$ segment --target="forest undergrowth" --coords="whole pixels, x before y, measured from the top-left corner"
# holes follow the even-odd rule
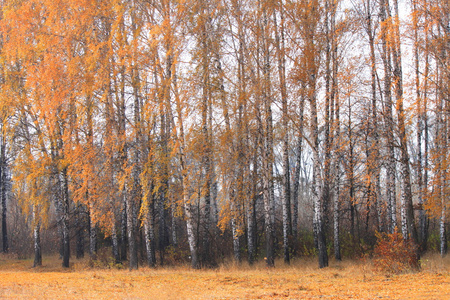
[[[442,258],[437,255],[429,255],[422,257],[420,270],[406,270],[399,274],[395,274],[379,271],[371,259],[331,261],[328,268],[318,269],[316,259],[306,258],[296,260],[286,266],[281,260],[276,262],[276,268],[267,268],[263,262],[250,266],[244,263],[239,265],[232,262],[224,263],[214,269],[193,270],[188,266],[160,267],[153,269],[143,267],[133,271],[112,266],[92,266],[88,259],[77,260],[67,269],[62,267],[58,256],[44,258],[42,267],[32,268],[32,260],[19,260],[12,256],[0,255],[0,299],[223,299],[312,299],[324,297],[331,299],[373,299],[377,298],[400,299],[450,299],[450,257]]]

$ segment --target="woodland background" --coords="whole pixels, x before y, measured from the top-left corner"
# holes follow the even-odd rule
[[[129,268],[190,262],[193,268],[214,266],[227,259],[265,260],[270,267],[278,256],[288,263],[292,258],[318,255],[320,268],[328,265],[329,255],[337,259],[373,254],[379,232],[398,233],[417,255],[429,250],[447,253],[449,170],[450,2],[434,0],[296,0],[193,0],[2,0],[0,20],[0,192],[2,208],[2,249],[26,257],[34,253],[34,266],[42,264],[42,253],[60,253],[64,267],[70,267],[71,251],[79,259],[87,251],[94,261],[102,250],[113,264],[127,263]]]

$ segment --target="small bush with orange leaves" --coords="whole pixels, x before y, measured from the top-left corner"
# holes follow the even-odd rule
[[[387,233],[382,233],[376,232],[377,242],[374,251],[374,262],[375,268],[379,271],[391,274],[398,274],[410,270],[417,269],[419,265],[416,248],[413,242],[410,240],[405,241],[400,233],[396,232],[391,234]]]

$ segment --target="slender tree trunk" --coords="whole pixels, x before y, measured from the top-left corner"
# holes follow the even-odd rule
[[[379,150],[379,141],[377,105],[377,95],[376,97],[377,87],[376,83],[377,79],[376,61],[375,48],[375,36],[373,20],[373,16],[371,0],[366,0],[365,7],[366,5],[367,19],[367,32],[369,41],[370,53],[371,75],[371,108],[370,121],[368,121],[368,137],[370,141],[370,147],[368,151],[368,176],[369,180],[368,201],[369,205],[373,205],[376,215],[376,222],[378,231],[382,231],[383,226],[382,213],[382,207],[380,201],[380,166],[379,161],[380,157]]]
[[[427,30],[425,33],[425,64],[423,90],[423,108],[422,115],[419,117],[422,119],[424,140],[423,167],[423,178],[421,182],[420,190],[421,196],[419,199],[419,203],[422,207],[426,202],[427,197],[428,199],[428,172],[429,168],[428,159],[429,139],[428,116],[428,88],[430,64],[429,57],[429,34]],[[421,243],[421,248],[423,252],[427,249],[428,239],[428,218],[424,209],[419,211],[419,236]]]
[[[417,141],[417,159],[416,168],[418,192],[418,203],[421,209],[419,211],[419,228],[418,239],[420,243],[420,248],[421,252],[424,252],[426,248],[426,235],[425,231],[426,223],[426,216],[425,211],[423,208],[426,185],[424,185],[423,155],[422,146],[424,127],[424,120],[426,117],[425,98],[427,93],[426,88],[426,83],[424,85],[422,90],[420,82],[420,61],[419,57],[420,53],[419,44],[419,38],[418,36],[419,32],[417,12],[417,0],[412,0],[413,10],[414,50],[415,80],[417,115],[417,133],[416,137]],[[425,59],[425,72],[424,77],[426,82],[428,80],[428,50],[426,50]],[[425,31],[426,39],[426,43],[425,48],[428,48],[428,33]]]
[[[355,148],[355,141],[353,129],[352,109],[351,100],[349,96],[348,101],[348,125],[347,123],[348,132],[349,148],[348,150],[347,175],[349,193],[350,217],[350,232],[353,248],[357,247],[357,243],[359,242],[359,227],[354,225],[357,220],[357,209],[355,195]]]
[[[263,84],[262,95],[264,108],[265,128],[265,134],[263,144],[264,156],[264,200],[266,251],[266,263],[268,267],[274,267],[274,257],[275,253],[274,244],[274,195],[273,172],[273,161],[274,157],[273,152],[273,135],[271,90],[270,85],[271,81],[270,76],[270,61],[268,24],[269,20],[268,14],[265,7],[263,9],[263,19],[261,28],[262,32],[262,40],[261,40],[263,55]]]
[[[89,210],[89,237],[89,254],[91,259],[95,260],[97,257],[96,258],[97,252],[97,224],[94,219],[93,216],[93,210],[91,207]]]
[[[444,257],[447,253],[446,217],[447,195],[446,188],[447,190],[447,166],[448,128],[448,115],[447,117],[448,110],[445,92],[446,79],[446,66],[439,64],[437,67],[437,86],[438,90],[436,110],[436,131],[435,135],[436,153],[436,165],[435,178],[436,183],[435,187],[438,198],[440,211],[439,221],[440,251],[441,256]],[[446,53],[444,49],[440,49],[441,60],[445,58]],[[441,35],[441,31],[439,29],[439,35]]]
[[[126,199],[127,213],[127,227],[129,251],[129,270],[138,269],[138,237],[139,233],[138,228],[138,221],[137,217],[140,203],[141,203],[142,192],[140,179],[141,169],[141,151],[142,147],[141,140],[142,134],[141,113],[141,109],[140,89],[141,85],[137,59],[136,58],[136,49],[133,49],[131,60],[131,82],[133,105],[134,136],[132,150],[132,169],[131,173],[132,181],[130,193]],[[136,40],[138,39],[137,35],[138,29],[136,13],[135,1],[131,0],[131,26],[133,34],[132,39]]]
[[[166,63],[165,68],[165,78],[163,78],[162,87],[163,93],[160,106],[160,114],[161,124],[160,128],[161,142],[161,149],[160,168],[161,175],[158,201],[159,225],[159,248],[160,264],[164,266],[164,259],[165,249],[169,244],[169,238],[167,219],[168,210],[166,207],[168,201],[167,197],[169,189],[169,177],[170,151],[169,147],[171,126],[170,119],[171,92],[172,70],[174,63],[173,53],[174,51],[172,43],[173,35],[171,25],[170,6],[170,2],[166,1],[164,4],[164,16],[169,25],[166,29],[165,38]],[[155,73],[155,81],[157,82],[158,78]]]
[[[113,219],[111,231],[112,249],[112,253],[114,260],[116,264],[120,263],[119,243],[117,232],[116,223]]]
[[[298,236],[298,220],[299,216],[298,213],[299,205],[298,200],[299,202],[300,181],[300,177],[302,165],[301,163],[302,159],[302,155],[304,119],[304,95],[302,95],[300,101],[300,107],[299,134],[297,138],[296,160],[294,172],[293,189],[292,198],[291,202],[293,206],[292,227],[292,232],[294,240],[296,240]]]
[[[332,179],[331,179],[332,141],[331,132],[333,111],[332,113],[333,106],[332,103],[334,95],[332,95],[332,87],[334,87],[332,81],[332,62],[332,58],[334,43],[333,23],[334,15],[333,9],[328,0],[325,0],[325,55],[326,59],[325,64],[325,119],[324,148],[325,152],[324,154],[322,187],[323,191],[321,192],[323,199],[321,200],[322,210],[323,208],[322,217],[323,219],[322,224],[325,236],[327,234],[329,225],[330,187]]]
[[[65,269],[69,267],[70,251],[70,242],[69,219],[69,195],[68,186],[67,169],[63,169],[60,173],[60,181],[62,185],[61,192],[62,192],[61,196],[62,206],[62,223],[63,245],[63,260],[62,265]]]
[[[169,237],[167,225],[167,215],[168,213],[166,207],[166,190],[164,189],[165,190],[161,192],[158,203],[159,221],[159,226],[158,230],[159,234],[159,241],[158,246],[159,250],[160,264],[164,266],[164,258],[165,250],[169,243]],[[167,181],[164,183],[166,188],[168,183],[168,182]]]
[[[177,230],[176,215],[176,203],[174,200],[171,205],[171,227],[171,233],[172,243],[175,248],[178,244]]]
[[[282,107],[282,124],[283,128],[282,130],[283,150],[282,148],[283,155],[282,162],[283,160],[282,189],[282,203],[283,237],[283,254],[285,263],[289,264],[290,260],[290,245],[289,240],[292,235],[291,208],[290,183],[289,149],[289,142],[288,125],[289,121],[288,110],[288,102],[287,95],[285,61],[285,43],[283,1],[280,1],[280,25],[278,29],[276,10],[274,12],[274,16],[276,44],[278,60],[278,69],[280,84]]]
[[[428,172],[429,168],[428,159],[428,153],[429,145],[428,147],[429,135],[428,121],[427,110],[427,97],[425,94],[424,101],[424,110],[425,112],[423,117],[424,121],[424,174],[421,188],[423,192],[424,199],[428,199]],[[425,210],[421,210],[419,216],[420,232],[423,248],[422,246],[423,251],[427,249],[428,239],[428,218],[426,214]],[[421,204],[425,204],[425,201]]]
[[[42,254],[41,250],[40,231],[40,223],[38,214],[37,210],[39,210],[35,204],[33,207],[33,218],[34,226],[33,230],[34,244],[34,260],[33,267],[41,266],[42,264]]]
[[[448,148],[450,140],[449,128],[450,122],[450,106],[449,102],[450,96],[450,73],[449,69],[450,65],[450,5],[449,1],[445,1],[442,3],[443,25],[443,37],[444,43],[442,52],[443,56],[441,61],[444,65],[442,67],[442,84],[441,86],[443,102],[443,130],[444,138],[442,142],[443,144],[443,150],[441,154],[444,156],[444,162],[442,168],[443,175],[442,190],[442,198],[440,224],[441,256],[446,256],[448,249],[446,223],[446,214],[449,194],[448,192],[449,176],[448,167],[449,169],[448,154]]]
[[[388,39],[387,33],[389,25],[386,22],[391,19],[388,13],[389,7],[388,0],[380,0],[380,10],[381,22],[384,24],[381,36],[382,46],[382,59],[384,67],[384,95],[385,101],[384,105],[385,131],[388,151],[387,158],[387,191],[386,189],[388,208],[388,216],[389,232],[393,233],[397,226],[396,194],[395,183],[396,164],[394,148],[394,138],[393,131],[395,126],[392,114],[391,79],[392,66],[391,65],[391,51],[388,45],[387,39]]]
[[[246,207],[247,227],[247,233],[248,255],[248,261],[251,266],[254,263],[256,254],[256,245],[257,247],[256,238],[256,200],[258,196],[257,186],[258,172],[259,167],[258,164],[258,151],[254,151],[252,159],[253,161],[253,168],[251,172],[251,176],[252,188],[250,195],[249,200]],[[255,145],[259,145],[258,136],[255,136]]]
[[[128,244],[129,250],[129,259],[128,261],[130,270],[137,269],[138,267],[138,244],[137,211],[137,207],[140,201],[141,192],[140,187],[140,181],[139,177],[140,171],[138,164],[140,160],[139,139],[139,132],[136,137],[136,143],[133,156],[134,164],[132,174],[132,184],[130,193],[126,199],[127,225]],[[136,97],[135,100],[135,123],[138,124],[140,123],[139,116],[139,104]]]
[[[136,212],[134,200],[133,193],[127,197],[126,209],[127,215],[126,219],[127,221],[127,235],[129,251],[129,268],[130,270],[138,268],[138,261],[137,252],[138,248],[137,241],[136,216]]]
[[[236,20],[238,28],[238,48],[236,52],[237,60],[238,91],[237,100],[237,124],[236,137],[237,151],[235,187],[236,203],[232,206],[243,204],[245,212],[245,220],[241,217],[241,222],[247,225],[247,248],[249,265],[254,262],[254,231],[252,202],[253,200],[251,193],[248,189],[246,174],[249,173],[249,167],[250,163],[246,161],[247,155],[248,124],[247,119],[247,105],[246,70],[245,42],[243,18],[242,17],[242,7],[240,1],[232,1],[234,16]],[[223,107],[226,107],[224,83],[224,72],[220,66],[220,89],[223,103]],[[234,246],[235,257],[240,261],[241,257],[238,242],[237,240]],[[229,113],[227,107],[226,112],[226,120],[227,132],[232,133],[231,129]],[[233,236],[238,240],[238,238],[233,232]],[[239,217],[233,214],[234,219]]]
[[[393,78],[395,86],[395,90],[397,114],[399,133],[401,158],[400,159],[401,169],[402,187],[401,198],[402,232],[404,240],[411,239],[418,246],[418,240],[414,217],[411,182],[411,177],[409,155],[407,145],[407,139],[405,119],[405,112],[403,108],[403,88],[401,58],[402,60],[401,52],[400,37],[398,4],[397,0],[394,0],[394,38],[395,44],[393,54],[394,67]]]
[[[254,199],[256,195],[253,196],[247,204],[246,212],[247,222],[247,245],[248,257],[247,259],[249,264],[251,265],[254,263],[255,259],[255,221],[254,223],[255,217],[255,210]]]
[[[2,249],[3,253],[8,253],[9,249],[8,237],[7,228],[7,207],[6,186],[7,182],[6,165],[6,142],[4,132],[2,132],[1,142],[0,165],[0,190],[2,214],[2,243],[3,247]],[[2,130],[4,125],[2,124]]]
[[[121,261],[126,261],[127,259],[127,246],[128,242],[127,235],[127,216],[126,195],[125,188],[123,192],[122,190],[122,201],[121,206],[122,204],[121,215],[121,224],[120,229],[121,233],[120,238],[120,257]]]
[[[78,204],[77,207],[76,211],[75,226],[77,232],[76,235],[76,255],[77,259],[83,258],[84,256],[84,238],[85,224],[83,216],[84,212],[83,208],[81,204]]]
[[[435,188],[437,192],[440,209],[439,224],[440,248],[440,253],[443,258],[447,253],[447,243],[445,223],[446,219],[446,210],[445,183],[446,181],[444,168],[445,164],[444,162],[446,149],[445,150],[446,132],[443,107],[443,97],[442,92],[438,96],[437,94],[436,121],[436,159],[436,172],[435,176],[436,184]],[[442,71],[438,66],[438,85],[442,87],[443,82],[442,77]]]
[[[334,198],[333,208],[334,242],[334,249],[335,259],[339,261],[341,260],[340,223],[340,215],[341,211],[340,206],[340,198],[341,170],[341,166],[342,154],[341,150],[342,140],[341,138],[340,107],[339,99],[336,95],[336,100],[334,101],[335,107],[334,111],[335,113],[335,147],[337,148],[335,151],[336,158],[335,159],[335,169],[334,176],[335,180],[334,189],[335,193]],[[333,84],[337,87],[337,79],[333,79]],[[337,67],[336,65],[335,72],[334,78],[338,77],[337,76]]]
[[[315,92],[313,92],[313,95],[310,100],[311,102],[311,124],[312,140],[314,144],[313,155],[313,179],[312,188],[314,207],[314,232],[316,236],[317,246],[319,258],[319,267],[323,268],[328,266],[328,258],[324,226],[323,209],[323,188],[320,176],[321,163],[319,155],[319,137],[317,107]],[[315,83],[311,86],[314,87]]]
[[[183,109],[181,101],[179,97],[177,83],[177,78],[175,72],[173,75],[173,83],[175,95],[176,108],[178,116],[178,129],[179,151],[179,158],[181,169],[182,176],[181,177],[181,184],[183,196],[183,203],[186,220],[187,233],[188,237],[188,241],[191,257],[191,265],[193,269],[199,269],[199,264],[197,250],[197,246],[194,227],[193,222],[193,215],[192,215],[188,184],[187,167],[185,157],[185,138],[183,118]]]
[[[339,157],[338,160],[336,169],[338,170],[336,175],[335,192],[333,206],[333,222],[334,228],[333,226],[334,240],[334,251],[335,259],[339,261],[341,260],[340,231],[340,182],[339,184],[340,178],[340,166]]]
[[[233,240],[233,248],[234,258],[236,262],[241,262],[240,240],[240,236],[238,231],[237,224],[236,216],[238,215],[237,207],[236,206],[235,201],[231,200],[231,209],[233,217],[232,217],[231,221]],[[235,197],[233,196],[230,198],[232,199]]]
[[[126,140],[126,114],[125,91],[125,66],[123,65],[120,70],[121,79],[119,88],[120,90],[120,94],[118,106],[118,136],[120,143],[119,155],[120,157],[120,165],[124,166],[127,160],[128,154],[128,146]],[[121,236],[120,240],[121,256],[121,261],[126,261],[128,256],[128,232],[127,228],[128,224],[128,216],[130,215],[127,208],[129,200],[128,199],[127,187],[126,183],[120,192],[121,202],[121,222],[120,226]],[[124,64],[123,59],[125,58],[121,57],[122,64]],[[122,176],[125,170],[121,169]]]
[[[147,265],[150,267],[155,267],[156,263],[156,255],[155,250],[156,246],[155,239],[155,229],[154,231],[155,223],[155,215],[154,200],[152,195],[146,196],[149,197],[147,211],[144,223],[144,227],[145,241],[147,261]],[[153,188],[150,189],[153,190]]]
[[[202,127],[203,148],[202,151],[202,166],[204,174],[204,183],[203,187],[204,203],[203,207],[204,213],[203,223],[202,248],[201,259],[203,264],[208,265],[214,264],[210,246],[211,204],[211,200],[212,158],[212,150],[211,131],[209,119],[209,114],[211,102],[210,62],[211,50],[210,34],[211,34],[212,27],[210,23],[211,13],[209,7],[209,2],[201,0],[201,17],[203,18],[203,22],[201,30],[201,42],[200,42],[202,62],[202,100],[201,105]]]
[[[447,253],[448,248],[447,247],[446,223],[446,199],[443,194],[442,196],[441,194],[441,215],[439,219],[439,223],[440,243],[440,253],[443,258]]]
[[[191,265],[193,269],[198,269],[199,267],[198,257],[197,253],[197,249],[194,226],[193,225],[193,218],[191,210],[191,206],[187,187],[186,187],[184,182],[185,182],[187,178],[183,178],[183,197],[185,213],[186,217],[186,221],[188,240],[189,247],[191,255]]]
[[[57,234],[60,239],[59,248],[59,258],[62,259],[64,255],[64,250],[63,227],[63,202],[61,198],[62,192],[61,190],[62,186],[58,172],[58,171],[55,166],[53,170],[55,172],[52,176],[51,181],[54,187],[53,188],[53,193],[54,201],[56,209],[56,214],[58,219],[57,226]]]

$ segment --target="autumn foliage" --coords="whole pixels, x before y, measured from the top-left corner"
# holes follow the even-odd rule
[[[404,240],[402,236],[399,232],[391,233],[384,233],[376,232],[377,242],[374,251],[374,264],[377,270],[391,274],[397,274],[409,270],[418,269],[419,265],[419,261],[417,255],[417,249],[411,240]]]

